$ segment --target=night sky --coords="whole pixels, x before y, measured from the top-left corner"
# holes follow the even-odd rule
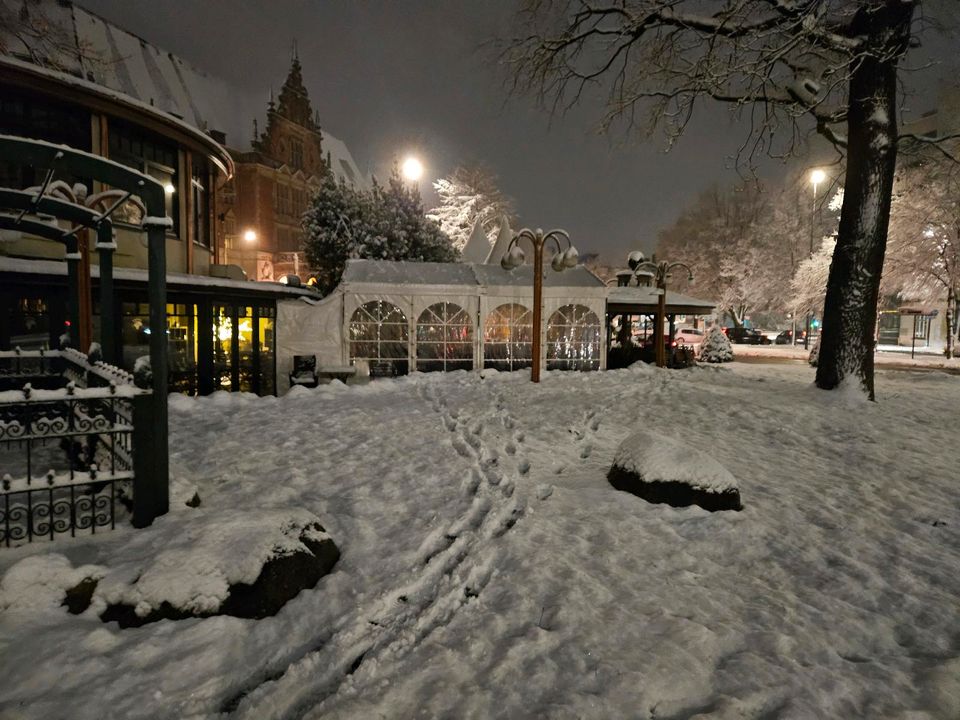
[[[262,129],[269,89],[278,90],[290,66],[292,41],[296,38],[306,86],[325,130],[345,141],[361,170],[385,177],[394,158],[416,152],[427,168],[422,188],[428,209],[435,198],[429,183],[462,162],[482,160],[498,173],[503,191],[514,197],[524,226],[567,229],[582,252],[600,252],[608,262],[620,262],[630,249],[651,250],[659,229],[670,224],[697,193],[715,182],[735,182],[738,178],[730,160],[744,134],[722,106],[706,103],[676,148],[665,154],[663,137],[648,140],[597,135],[600,107],[583,107],[553,120],[528,97],[508,99],[491,40],[509,37],[515,2],[364,2],[189,0],[81,0],[80,4],[235,87],[249,97],[250,117],[237,118],[237,128],[228,128],[228,145],[238,146],[237,132],[247,144],[252,134],[252,113],[259,112]],[[758,170],[763,177],[786,172],[783,165],[769,160]],[[911,101],[918,112],[932,107],[930,91]],[[816,145],[812,152],[824,156],[824,148]]]

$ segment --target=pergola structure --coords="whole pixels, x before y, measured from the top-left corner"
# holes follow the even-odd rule
[[[11,163],[35,167],[45,172],[43,184],[35,191],[0,187],[0,229],[17,230],[64,243],[68,267],[69,315],[72,329],[79,326],[81,276],[77,233],[84,229],[95,230],[100,263],[101,343],[105,362],[117,363],[113,321],[113,252],[115,248],[110,215],[131,197],[137,196],[147,210],[142,225],[148,240],[148,292],[150,325],[158,331],[151,333],[149,345],[152,376],[150,414],[144,420],[154,428],[150,434],[148,452],[140,453],[144,465],[149,465],[149,471],[136,475],[153,477],[154,482],[138,488],[134,513],[134,525],[143,526],[168,510],[168,455],[167,360],[166,313],[166,264],[165,231],[173,223],[165,214],[164,188],[161,183],[147,175],[93,154],[41,141],[0,134],[0,157]],[[121,192],[110,207],[101,212],[77,203],[50,196],[47,192],[57,172],[88,178]],[[59,227],[55,221],[71,223],[69,230]]]

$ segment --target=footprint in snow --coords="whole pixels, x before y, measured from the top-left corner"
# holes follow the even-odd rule
[[[580,454],[581,459],[586,459],[590,457],[592,453],[592,449],[593,449],[591,445],[587,445],[583,447],[583,448]]]
[[[521,475],[525,475],[529,473],[531,466],[530,462],[526,459],[521,459],[518,464],[518,471]]]

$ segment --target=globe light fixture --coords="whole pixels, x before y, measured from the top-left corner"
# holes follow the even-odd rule
[[[557,249],[551,260],[552,269],[559,272],[577,265],[579,258],[578,252],[571,242],[567,233],[559,229],[546,232],[539,228],[535,230],[525,229],[518,231],[511,240],[506,252],[501,260],[501,266],[504,270],[511,271],[524,264],[525,254],[518,244],[521,239],[529,240],[534,250],[533,277],[533,324],[531,382],[539,382],[541,363],[542,310],[543,288],[543,252],[546,244],[552,241]],[[566,249],[562,247],[561,240],[566,242]]]
[[[418,158],[410,156],[404,161],[402,167],[402,173],[405,178],[410,181],[415,182],[420,180],[424,171],[423,165]]]
[[[243,235],[243,240],[249,244],[255,243],[257,239],[257,234],[255,230],[251,229],[246,229]]]
[[[826,173],[821,169],[813,169],[810,174],[810,182],[816,186],[822,184],[826,178]]]
[[[175,191],[175,186],[169,182],[164,185],[164,190],[167,195],[172,195]]]

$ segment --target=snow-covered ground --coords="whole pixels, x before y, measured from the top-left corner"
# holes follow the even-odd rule
[[[522,374],[434,374],[349,388],[336,384],[275,399],[221,394],[205,399],[172,398],[170,418],[174,499],[172,512],[150,527],[0,552],[0,572],[25,559],[41,569],[28,593],[22,571],[6,572],[0,590],[0,702],[2,718],[397,718],[960,718],[960,443],[956,442],[960,378],[942,373],[878,373],[878,404],[815,390],[807,366],[734,364],[681,371],[631,370],[591,374],[549,373],[537,387]],[[191,527],[261,512],[314,513],[344,552],[334,572],[264,621],[226,617],[160,622],[125,631],[101,622],[92,611],[75,617],[59,607],[61,587],[77,580],[79,566],[117,567],[167,547]],[[744,511],[717,513],[652,504],[611,488],[605,477],[619,442],[638,428],[664,434],[708,451],[738,479]],[[183,505],[196,489],[203,502],[196,510]],[[35,557],[52,551],[69,559]]]

